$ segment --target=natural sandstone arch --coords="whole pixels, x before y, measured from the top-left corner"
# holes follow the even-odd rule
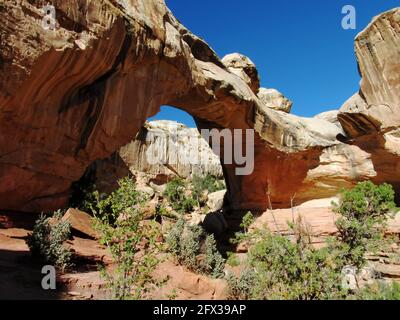
[[[107,157],[132,139],[147,119],[157,113],[161,105],[171,105],[186,111],[195,117],[200,128],[256,129],[256,170],[252,175],[241,177],[233,175],[233,166],[226,166],[224,170],[229,190],[228,200],[232,209],[247,209],[264,210],[268,204],[268,193],[274,206],[285,206],[296,193],[300,202],[317,195],[321,188],[329,193],[335,192],[343,184],[374,177],[375,171],[361,169],[359,159],[370,159],[358,150],[349,149],[344,161],[351,167],[352,175],[336,173],[326,179],[322,186],[308,174],[326,165],[321,159],[327,151],[340,147],[348,149],[337,137],[344,134],[341,126],[323,119],[303,119],[278,110],[257,95],[259,84],[256,70],[244,59],[235,60],[230,57],[220,60],[209,46],[182,26],[160,0],[91,0],[55,1],[58,25],[56,31],[44,31],[41,24],[43,14],[40,9],[47,1],[7,1],[0,9],[1,26],[0,81],[0,208],[30,211],[50,210],[64,206],[68,197],[71,183],[78,180],[93,161]],[[398,26],[397,12],[394,11],[391,25]],[[394,85],[384,90],[393,90],[392,96],[399,96]],[[394,71],[399,66],[393,58]]]

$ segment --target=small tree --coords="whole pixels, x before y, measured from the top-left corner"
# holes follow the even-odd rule
[[[154,221],[147,224],[142,223],[144,210],[143,209],[147,197],[143,194],[137,191],[134,182],[130,179],[125,179],[119,180],[119,188],[108,197],[100,202],[96,207],[103,208],[109,208],[110,211],[106,213],[102,211],[100,215],[96,217],[96,228],[101,232],[101,237],[100,242],[108,248],[115,264],[115,268],[109,272],[104,268],[100,268],[101,274],[106,280],[109,288],[111,289],[113,299],[123,300],[128,299],[142,299],[150,291],[153,284],[155,284],[151,276],[159,261],[156,255],[158,249],[156,240],[158,235],[158,231]]]
[[[341,215],[336,222],[339,234],[336,244],[339,248],[345,264],[353,265],[359,268],[365,264],[365,255],[367,251],[372,251],[383,244],[382,240],[384,235],[388,214],[395,208],[394,197],[395,194],[392,186],[388,184],[384,184],[377,186],[370,181],[357,184],[355,188],[342,191],[339,204],[333,203],[335,212]]]

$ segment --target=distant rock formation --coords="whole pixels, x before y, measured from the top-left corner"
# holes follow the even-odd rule
[[[239,164],[222,165],[228,189],[226,198],[232,210],[266,210],[270,199],[275,208],[289,205],[294,196],[298,202],[334,195],[340,187],[352,185],[360,180],[368,179],[391,182],[400,191],[399,143],[400,139],[400,8],[394,9],[379,16],[356,38],[356,52],[362,77],[361,91],[342,107],[337,117],[307,119],[288,114],[291,103],[277,92],[260,89],[258,73],[250,59],[235,53],[221,60],[209,46],[179,23],[161,0],[52,1],[57,10],[57,30],[44,30],[42,25],[44,1],[6,1],[0,7],[0,168],[0,208],[29,211],[46,211],[64,206],[69,196],[71,184],[79,179],[95,160],[106,158],[131,141],[141,129],[146,120],[157,113],[161,105],[175,106],[188,112],[194,117],[200,129],[255,129],[255,170],[250,176],[236,176],[235,171]]]
[[[135,140],[120,149],[119,154],[127,166],[132,171],[138,171],[153,174],[163,174],[187,178],[195,175],[200,176],[205,176],[208,174],[221,178],[223,177],[222,169],[219,157],[213,153],[210,147],[195,128],[188,128],[182,124],[171,121],[153,121],[145,124]]]

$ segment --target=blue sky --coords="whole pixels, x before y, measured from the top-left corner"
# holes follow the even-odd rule
[[[364,29],[374,16],[390,9],[400,6],[400,0],[249,0],[245,1],[233,0],[204,0],[198,1],[176,0],[165,0],[168,6],[179,20],[194,33],[204,39],[217,53],[221,58],[228,53],[237,52],[247,55],[256,64],[260,74],[262,86],[279,90],[294,102],[292,113],[303,116],[312,116],[321,112],[339,108],[354,93],[358,90],[360,78],[358,74],[354,50],[354,37]],[[183,112],[172,108],[164,107],[154,119],[167,119],[182,122],[190,126],[195,126],[192,118]],[[352,5],[356,8],[357,18],[357,30],[342,30],[341,21],[344,16],[341,12],[344,5]]]

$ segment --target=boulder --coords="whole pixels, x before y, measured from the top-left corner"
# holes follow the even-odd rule
[[[93,228],[93,218],[88,214],[84,212],[77,209],[69,208],[62,218],[62,221],[66,221],[70,223],[71,229],[79,232],[91,238],[98,239],[99,235],[97,231]]]
[[[152,182],[150,182],[150,186],[154,191],[160,195],[163,195],[166,190],[167,185],[166,184],[164,185],[158,185]]]
[[[345,266],[342,270],[342,288],[346,290],[355,290],[358,288],[357,281],[357,268],[353,266]]]
[[[224,300],[227,298],[226,293],[227,286],[226,281],[219,279],[211,279],[205,276],[199,275],[189,271],[184,267],[176,265],[170,261],[166,260],[157,266],[157,268],[154,273],[154,278],[164,282],[166,278],[168,279],[163,287],[151,294],[153,299],[166,299],[174,291],[177,300]]]
[[[288,99],[281,93],[277,90],[276,89],[272,89],[260,88],[257,95],[264,104],[271,108],[275,110],[282,111],[288,113],[290,113],[291,109],[293,105],[293,102]]]
[[[260,81],[257,69],[254,63],[247,57],[239,53],[233,53],[227,55],[223,57],[221,61],[224,65],[230,71],[241,78],[251,88],[254,93],[257,93],[260,87]]]
[[[224,200],[227,191],[223,190],[212,193],[208,194],[207,208],[208,207],[210,211],[211,212],[215,212],[220,210],[223,208]]]
[[[149,199],[150,199],[154,198],[155,194],[155,193],[154,189],[149,186],[144,186],[142,185],[137,187],[137,191],[144,194]]]

